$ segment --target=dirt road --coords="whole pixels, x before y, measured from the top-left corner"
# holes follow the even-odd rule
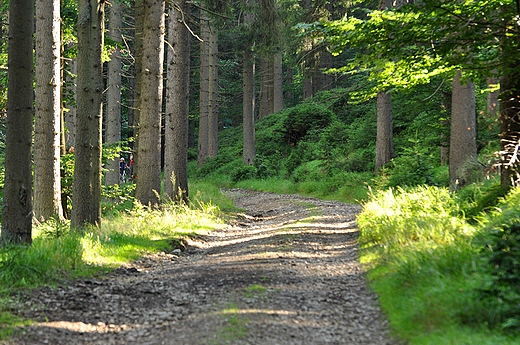
[[[9,344],[332,344],[393,344],[388,337],[387,325],[378,307],[377,298],[367,287],[363,270],[357,259],[355,215],[360,211],[359,206],[289,195],[279,195],[239,190],[228,190],[236,205],[244,210],[229,227],[189,240],[180,256],[165,253],[149,255],[102,278],[76,281],[56,289],[46,288],[35,290],[23,305],[13,305],[13,311],[39,322],[24,328],[21,335],[12,339]]]

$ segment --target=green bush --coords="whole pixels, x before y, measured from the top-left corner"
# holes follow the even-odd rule
[[[286,117],[283,123],[283,132],[285,141],[292,145],[298,144],[307,134],[311,129],[322,129],[327,127],[333,121],[334,115],[332,111],[322,104],[310,103],[303,103],[284,111]]]
[[[257,168],[254,166],[243,165],[234,169],[231,173],[231,180],[234,182],[238,182],[243,180],[252,179],[256,177],[257,177]]]

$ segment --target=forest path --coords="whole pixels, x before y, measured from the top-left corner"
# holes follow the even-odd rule
[[[378,307],[377,296],[368,290],[363,268],[357,261],[357,231],[355,218],[360,206],[291,195],[281,195],[233,189],[226,191],[238,207],[245,210],[227,227],[188,241],[181,257],[165,253],[148,255],[99,279],[79,280],[55,289],[44,288],[33,291],[25,305],[13,306],[13,311],[39,322],[24,328],[23,334],[11,339],[11,344],[284,344],[394,344],[389,338],[387,324]]]

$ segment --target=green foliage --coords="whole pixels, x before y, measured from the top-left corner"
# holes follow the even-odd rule
[[[254,166],[244,165],[234,169],[231,173],[231,180],[234,182],[255,178],[257,175],[257,168]]]
[[[457,204],[459,205],[462,215],[470,222],[474,223],[480,220],[484,214],[494,210],[501,197],[504,197],[505,193],[500,184],[498,176],[493,177],[495,178],[485,179],[481,182],[473,183],[457,191],[456,196]]]
[[[411,344],[477,343],[482,344],[518,344],[517,338],[501,334],[494,327],[498,324],[503,328],[518,329],[518,302],[519,270],[518,251],[520,238],[508,235],[515,233],[516,224],[520,221],[519,202],[520,193],[516,191],[502,201],[496,211],[488,217],[484,225],[474,228],[461,218],[457,206],[462,197],[455,197],[446,190],[435,187],[417,187],[409,190],[390,190],[372,194],[358,220],[361,232],[360,240],[364,247],[361,260],[371,264],[370,276],[373,280],[373,287],[379,295],[382,307],[391,322],[393,331],[403,340]],[[484,198],[484,193],[494,193],[492,188],[485,192],[483,188],[476,194],[478,198]],[[481,245],[486,243],[486,249],[483,255]]]
[[[497,205],[497,210],[488,216],[484,224],[484,230],[489,236],[485,254],[491,269],[491,279],[482,290],[482,294],[488,303],[488,308],[493,311],[493,322],[499,323],[502,327],[520,332],[520,216],[520,188],[515,188]]]
[[[508,63],[498,64],[500,59],[511,61],[517,58],[511,52],[517,50],[513,25],[498,25],[498,23],[512,23],[517,13],[515,1],[509,0],[500,2],[494,1],[487,2],[484,6],[479,2],[472,1],[452,2],[439,2],[435,0],[425,0],[418,6],[414,2],[382,11],[365,9],[336,22],[324,22],[305,26],[309,33],[314,34],[331,44],[337,53],[352,47],[361,48],[356,56],[341,71],[356,73],[362,71],[369,71],[369,80],[374,82],[370,91],[364,91],[365,96],[373,97],[377,91],[388,89],[406,90],[419,84],[429,83],[433,77],[449,73],[457,68],[473,74],[473,80],[478,80],[478,76],[489,75],[493,69],[505,69],[501,74],[507,74]],[[507,37],[501,42],[496,37]],[[462,41],[465,49],[459,49]],[[499,49],[499,44],[506,49]]]
[[[284,110],[286,116],[283,122],[283,139],[291,145],[296,145],[313,129],[322,129],[328,126],[332,122],[334,114],[322,104],[308,102],[310,103],[302,103],[294,107]]]
[[[409,251],[415,251],[419,248],[428,248],[435,249],[472,236],[475,230],[457,215],[457,206],[448,190],[435,187],[416,187],[408,190],[400,189],[391,189],[373,196],[364,206],[364,211],[358,218],[358,223],[361,231],[360,242],[367,248],[372,248],[390,255],[400,255]]]

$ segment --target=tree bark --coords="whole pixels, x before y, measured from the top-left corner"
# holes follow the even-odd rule
[[[208,156],[209,142],[208,144],[209,132],[209,92],[210,76],[209,65],[210,61],[209,54],[209,43],[210,39],[209,28],[209,19],[206,13],[204,11],[201,15],[201,36],[202,42],[200,42],[200,86],[199,109],[199,124],[198,147],[198,168],[202,167]]]
[[[268,114],[270,114],[274,113],[275,105],[274,106],[275,93],[274,80],[276,79],[274,78],[275,72],[275,56],[273,53],[269,53],[268,56]]]
[[[376,146],[376,150],[375,171],[378,171],[394,157],[393,132],[392,105],[391,94],[386,92],[379,92],[377,96],[377,123]]]
[[[210,29],[209,42],[210,70],[209,108],[208,115],[208,156],[211,158],[215,158],[218,153],[218,79],[218,33],[216,27]]]
[[[9,7],[8,77],[7,123],[5,157],[5,173],[0,244],[32,244],[32,169],[31,156],[33,109],[33,47],[34,17],[34,0],[11,0]]]
[[[74,120],[76,117],[76,106],[71,101],[76,94],[77,68],[76,57],[68,61],[68,66],[67,71],[64,76],[65,89],[64,93],[68,94],[67,95],[64,106],[67,110],[64,111],[65,139],[66,150],[74,146],[75,130],[74,124]]]
[[[161,119],[163,84],[163,72],[165,21],[165,0],[144,0],[144,9],[143,46],[140,106],[139,145],[138,147],[139,173],[136,189],[136,198],[141,204],[153,206],[160,204],[161,182]]]
[[[120,49],[117,45],[110,55],[110,60],[108,63],[107,102],[106,131],[106,144],[114,144],[121,141],[121,89],[122,85],[121,80],[121,53]],[[122,1],[116,0],[112,5],[110,9],[109,22],[110,28],[109,37],[116,42],[122,42]],[[119,184],[120,167],[118,158],[108,159],[107,166],[108,170],[105,176],[105,182],[108,186]]]
[[[283,103],[283,81],[282,58],[282,53],[280,52],[275,54],[274,77],[274,107],[273,111],[276,113],[284,108]]]
[[[249,50],[246,50],[243,55],[243,163],[246,165],[253,165],[255,160],[256,151],[255,150],[255,138],[254,115],[255,102],[254,91],[254,67],[255,67],[252,54]]]
[[[40,221],[44,221],[54,216],[62,218],[60,168],[61,101],[60,16],[60,5],[59,0],[36,0],[36,56],[35,60],[36,72],[35,123],[34,142],[34,216]]]
[[[78,0],[78,44],[77,67],[78,74],[77,83],[77,115],[75,123],[76,127],[74,176],[73,183],[73,205],[71,217],[72,225],[81,228],[87,223],[98,226],[101,224],[101,175],[102,127],[103,77],[102,55],[104,26],[104,2],[100,0]]]
[[[169,42],[175,51],[169,51],[167,65],[167,77],[165,132],[165,155],[164,188],[165,198],[177,202],[183,202],[187,204],[189,195],[187,166],[189,119],[189,87],[190,65],[190,47],[191,35],[185,25],[189,25],[184,20],[190,15],[190,6],[186,0],[182,0],[178,4],[182,13],[171,6],[169,13]]]
[[[261,119],[265,117],[269,114],[269,76],[268,65],[269,67],[268,59],[268,55],[269,54],[265,53],[261,55],[260,62],[260,88],[259,109],[258,118]]]
[[[139,145],[140,137],[139,137],[141,106],[140,102],[141,92],[142,71],[143,49],[144,10],[144,0],[134,0],[135,24],[135,34],[134,55],[135,59],[134,66],[134,102],[133,135],[134,139],[132,149],[134,161],[133,168],[133,179],[138,181],[139,173]]]
[[[475,84],[469,81],[465,85],[461,84],[462,71],[458,71],[452,82],[452,97],[451,120],[450,143],[449,163],[450,189],[456,189],[468,182],[467,179],[476,166],[477,158],[476,135],[476,120],[475,97]]]

